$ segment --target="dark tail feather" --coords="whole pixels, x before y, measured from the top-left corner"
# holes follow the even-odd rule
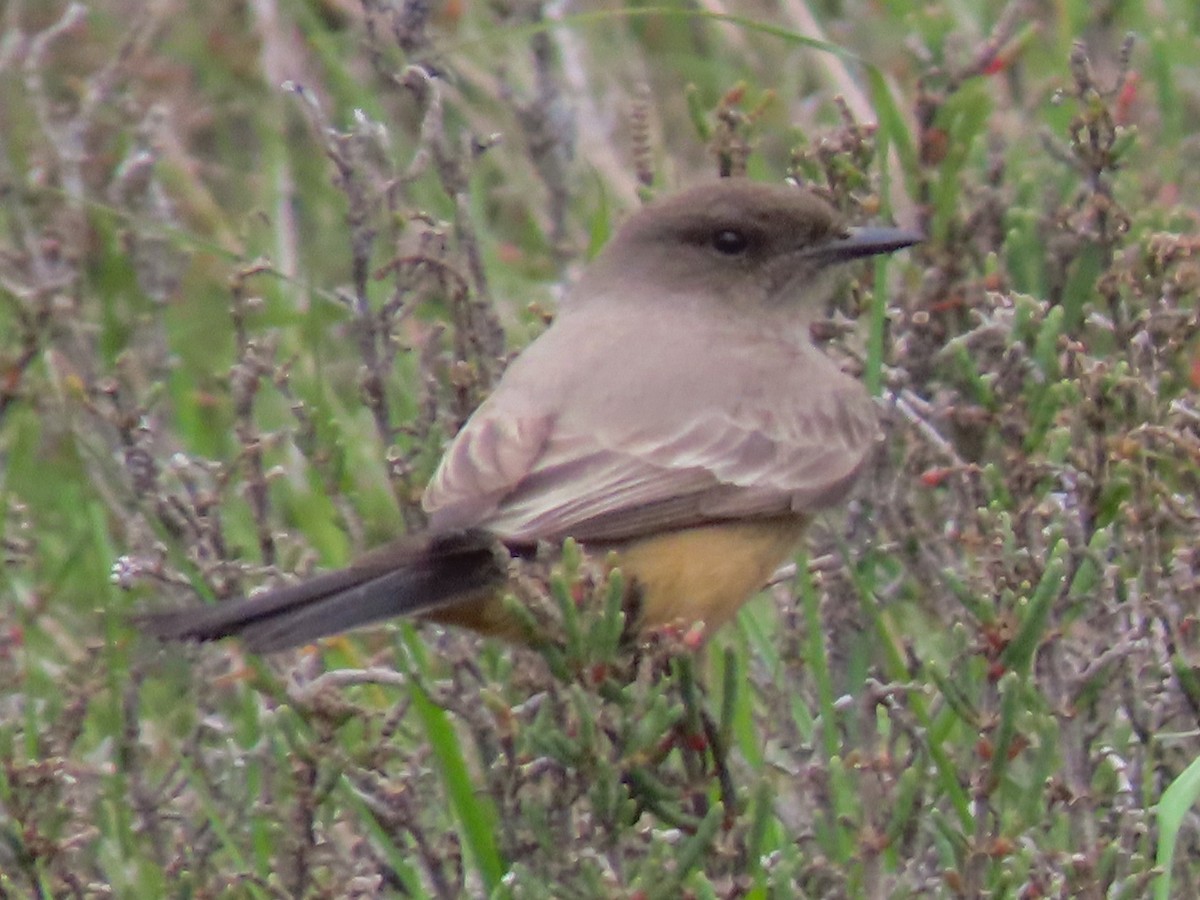
[[[307,581],[270,590],[251,597],[174,611],[150,613],[139,616],[136,622],[147,633],[161,639],[206,641],[238,635],[252,651],[271,652],[299,646],[321,638],[394,616],[419,614],[449,605],[471,593],[504,583],[507,555],[492,536],[475,532],[405,539],[374,550],[345,569],[319,575]]]

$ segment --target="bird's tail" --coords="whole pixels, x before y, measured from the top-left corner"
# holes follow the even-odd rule
[[[281,586],[249,597],[219,603],[140,615],[136,621],[143,631],[160,639],[206,641],[235,635],[256,652],[280,651],[393,616],[426,614],[505,582],[508,555],[493,537],[478,531],[446,535],[409,537],[375,549],[346,568],[322,574],[300,583]]]

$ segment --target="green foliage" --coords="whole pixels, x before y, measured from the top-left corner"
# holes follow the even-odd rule
[[[1198,162],[1190,128],[1200,104],[1200,21],[1194,3],[1122,4],[793,4],[769,21],[697,12],[693,4],[615,4],[560,18],[537,4],[283,3],[272,20],[261,3],[10,2],[0,29],[0,387],[0,895],[525,897],[1184,896],[1200,879],[1195,818],[1200,699],[1195,602],[1200,595]],[[420,492],[444,444],[553,307],[558,291],[635,202],[719,171],[805,181],[856,222],[893,217],[930,235],[925,245],[859,275],[817,324],[827,352],[863,376],[885,410],[886,445],[848,508],[818,520],[798,565],[704,648],[688,633],[631,639],[622,573],[572,545],[531,565],[508,601],[530,640],[525,648],[407,623],[272,660],[245,659],[237,647],[156,649],[127,624],[134,608],[192,597],[226,598],[282,576],[337,565],[397,531],[421,527]]]

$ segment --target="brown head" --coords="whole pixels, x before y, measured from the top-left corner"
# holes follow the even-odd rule
[[[612,298],[612,285],[638,286],[637,296],[647,300],[667,294],[707,297],[739,308],[792,306],[804,298],[810,308],[825,297],[826,274],[839,262],[902,249],[923,239],[918,233],[894,228],[850,228],[830,205],[810,191],[785,184],[767,184],[732,178],[705,184],[652,203],[634,214],[622,227],[591,266],[576,296]],[[645,290],[654,284],[666,288],[659,292]]]

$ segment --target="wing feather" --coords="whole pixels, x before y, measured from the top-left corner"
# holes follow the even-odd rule
[[[814,511],[842,500],[876,443],[878,427],[873,403],[854,385],[854,390],[815,393],[786,408],[744,406],[732,414],[711,408],[663,433],[669,422],[622,429],[610,421],[596,431],[579,431],[549,415],[502,424],[489,416],[468,426],[454,444],[426,499],[437,527],[485,527],[510,542],[558,541],[568,536],[592,542],[616,541],[663,529],[687,527],[717,520]],[[509,439],[520,446],[495,446]]]
[[[561,540],[567,536],[592,542],[617,541],[652,532],[726,519],[813,511],[843,498],[878,440],[876,408],[864,389],[809,342],[806,327],[787,334],[737,327],[704,310],[678,328],[687,297],[625,308],[626,298],[611,297],[564,314],[511,364],[497,389],[457,435],[424,496],[434,531],[485,528],[511,544]]]
[[[528,411],[506,413],[501,404],[488,401],[472,417],[447,450],[436,473],[426,489],[422,504],[434,517],[433,528],[440,531],[458,531],[476,527],[492,518],[506,495],[531,474],[544,451],[553,427],[554,418],[551,414]]]

